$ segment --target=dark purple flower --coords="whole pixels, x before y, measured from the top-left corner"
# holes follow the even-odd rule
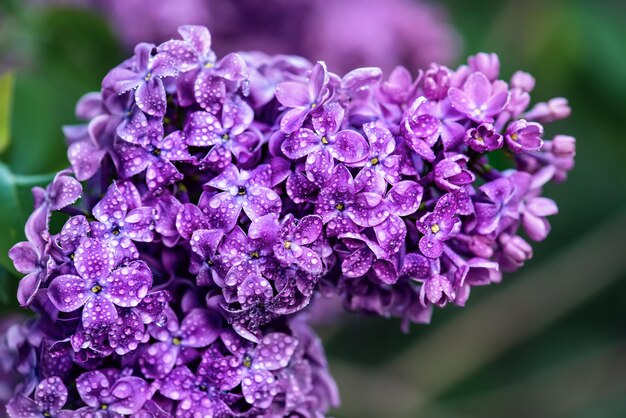
[[[146,401],[149,394],[149,389],[147,383],[139,377],[131,376],[121,376],[116,370],[106,371],[95,371],[85,372],[76,379],[76,388],[80,397],[86,406],[75,411],[78,416],[99,416],[103,415],[117,417],[124,415],[131,415],[140,410]]]
[[[34,394],[34,400],[28,398],[21,394],[17,394],[5,407],[10,418],[29,418],[50,417],[56,417],[60,410],[65,404],[68,398],[68,392],[60,377],[53,376],[43,380],[38,384]]]
[[[344,109],[336,103],[331,103],[323,106],[322,110],[312,118],[313,130],[306,128],[302,128],[292,133],[283,143],[281,149],[289,159],[298,159],[306,156],[306,171],[309,179],[319,185],[326,183],[331,175],[334,165],[333,159],[347,163],[354,163],[366,159],[368,152],[367,141],[358,133],[351,130],[340,130],[344,116]]]
[[[149,333],[158,341],[145,349],[140,359],[140,365],[145,376],[151,378],[164,378],[177,365],[193,359],[199,355],[195,349],[206,347],[218,338],[221,328],[221,318],[219,313],[200,308],[195,308],[186,315],[180,324],[174,312],[170,309],[166,309],[167,322],[164,326],[152,325]]]
[[[416,224],[418,229],[423,235],[419,242],[419,250],[426,256],[430,258],[437,258],[442,254],[444,245],[443,242],[451,238],[458,231],[459,227],[460,219],[455,216],[457,209],[457,204],[456,200],[452,194],[448,193],[439,198],[433,212],[426,213]]]
[[[449,89],[448,96],[453,107],[473,120],[479,123],[493,121],[494,116],[504,109],[509,99],[509,93],[506,88],[506,85],[497,84],[492,85],[488,78],[482,72],[474,72],[468,77],[463,86],[462,90],[453,86]]]
[[[50,299],[57,309],[64,312],[71,312],[83,306],[82,323],[87,328],[97,328],[112,324],[117,320],[118,314],[115,306],[124,307],[136,307],[146,295],[152,284],[152,273],[144,261],[133,261],[126,265],[114,267],[114,261],[113,254],[103,241],[95,239],[88,239],[78,247],[73,261],[78,275],[69,274],[56,277],[51,283],[48,292]]]
[[[219,276],[224,276],[227,271],[226,267],[217,254],[217,249],[224,235],[223,230],[214,230],[200,229],[193,232],[190,243],[193,254],[191,259],[190,270],[191,274],[196,274],[196,281],[199,286],[208,286],[212,283],[220,283]]]
[[[541,137],[543,133],[543,127],[539,123],[533,122],[527,122],[524,118],[511,123],[507,128],[505,137],[507,145],[513,152],[530,151],[535,151],[540,149],[544,143]]]
[[[267,408],[270,404],[277,391],[277,382],[273,372],[287,367],[298,345],[298,340],[286,334],[280,333],[269,333],[262,338],[256,347],[234,335],[223,335],[224,343],[232,355],[221,355],[216,352],[212,353],[208,350],[202,362],[206,365],[208,377],[222,390],[229,390],[241,384],[242,392],[246,402],[260,408]]]
[[[503,144],[503,136],[497,133],[492,125],[488,123],[483,123],[475,128],[471,128],[467,130],[464,139],[464,144],[476,152],[483,153],[501,148]]]
[[[161,78],[173,76],[177,73],[169,58],[162,54],[152,55],[155,45],[146,43],[140,43],[135,48],[135,55],[130,68],[119,67],[112,70],[103,81],[103,88],[112,88],[118,95],[134,89],[135,104],[146,114],[154,116],[164,116],[166,109],[166,93]]]
[[[377,282],[391,285],[397,281],[398,277],[397,269],[394,262],[389,259],[389,254],[381,246],[362,235],[352,233],[348,233],[340,236],[342,240],[351,251],[349,255],[344,258],[341,266],[342,272],[346,277],[355,278],[366,276]]]
[[[287,81],[280,83],[275,90],[276,97],[280,104],[290,109],[283,115],[280,125],[282,131],[286,133],[291,133],[299,129],[308,115],[312,113],[317,113],[331,96],[331,91],[328,86],[329,82],[329,76],[326,66],[323,62],[318,62],[313,67],[308,77],[308,82]]]

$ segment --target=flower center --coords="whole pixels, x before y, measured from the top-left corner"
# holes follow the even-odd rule
[[[154,148],[151,152],[151,154],[154,156],[158,156],[156,157],[160,156],[161,152],[162,151],[158,148]]]
[[[312,108],[310,109],[313,109],[317,107],[317,104],[315,103],[311,103],[310,107]]]
[[[431,226],[431,230],[433,234],[437,234],[440,230],[440,226],[436,223]]]
[[[202,384],[198,386],[198,389],[203,392],[207,392],[208,390],[208,386],[206,384]]]
[[[477,142],[481,143],[485,142],[484,141],[483,137],[479,136],[478,135],[475,139]]]
[[[374,166],[378,164],[379,164],[379,159],[376,157],[375,157],[370,160],[370,163]]]
[[[101,286],[98,284],[96,284],[90,289],[92,293],[97,294],[102,291],[102,286]]]
[[[250,256],[252,259],[256,259],[260,258],[260,255],[258,251],[255,251],[251,253]]]
[[[252,362],[252,358],[250,355],[246,354],[243,359],[242,363],[244,367],[249,368],[251,367]]]
[[[100,407],[101,410],[106,410],[108,409],[108,405],[106,404],[101,404]]]
[[[246,188],[242,186],[241,185],[238,189],[238,195],[242,196],[246,194]]]
[[[229,140],[230,138],[229,134],[225,133],[227,134],[223,134],[222,137],[222,139],[224,142]]]
[[[519,138],[518,134],[516,133],[512,134],[510,137],[513,141],[517,141]]]
[[[335,206],[336,209],[340,211],[343,211],[345,209],[345,205],[342,203],[337,203]]]
[[[329,142],[326,136],[322,136],[321,140],[322,144],[326,145],[330,143]]]
[[[118,227],[120,226],[116,226],[112,228],[111,232],[114,236],[118,236],[121,232],[120,228]]]
[[[150,80],[152,75],[150,74],[152,73],[147,73],[145,77],[144,78],[145,81],[149,81]]]
[[[172,344],[176,346],[178,346],[182,344],[182,339],[179,337],[176,337],[172,338]]]
[[[214,63],[211,62],[207,62],[204,66],[205,68],[210,69],[214,67]]]
[[[284,241],[284,246],[286,249],[290,249],[291,245],[291,241]]]
[[[50,417],[52,416],[50,412],[46,411],[44,411],[42,415],[45,417]]]

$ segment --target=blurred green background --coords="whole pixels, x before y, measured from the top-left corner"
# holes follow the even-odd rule
[[[333,372],[339,383],[344,405],[333,413],[338,417],[536,417],[601,418],[626,417],[626,184],[624,126],[626,110],[626,6],[623,1],[530,1],[444,0],[449,16],[462,38],[461,57],[480,51],[493,51],[500,55],[505,80],[518,68],[529,72],[538,79],[532,101],[537,102],[560,96],[567,97],[573,110],[571,118],[548,126],[546,137],[561,133],[577,137],[577,166],[566,183],[547,187],[546,194],[558,202],[561,213],[551,219],[553,230],[548,240],[535,246],[535,258],[519,273],[506,276],[503,284],[474,290],[467,309],[448,308],[436,311],[431,326],[413,326],[410,335],[401,334],[398,321],[347,315],[340,323],[320,326]],[[99,14],[71,7],[31,8],[16,0],[0,0],[0,201],[0,295],[5,314],[16,309],[14,299],[17,278],[7,265],[6,250],[21,237],[22,226],[30,208],[29,189],[47,174],[68,166],[60,126],[74,123],[74,104],[83,93],[97,89],[105,72],[128,54]]]

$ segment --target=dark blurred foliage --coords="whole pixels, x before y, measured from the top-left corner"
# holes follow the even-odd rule
[[[626,416],[626,273],[620,252],[625,246],[613,236],[626,233],[623,222],[612,222],[626,211],[626,173],[623,162],[626,151],[623,128],[626,111],[626,3],[618,0],[595,1],[575,0],[488,1],[443,0],[463,41],[462,57],[482,50],[499,53],[504,79],[520,68],[536,76],[535,103],[558,95],[569,98],[573,116],[551,126],[545,137],[560,133],[577,137],[577,166],[566,183],[549,187],[546,194],[558,202],[561,213],[551,219],[552,233],[546,241],[535,246],[535,257],[521,272],[505,277],[504,284],[476,290],[467,309],[449,308],[437,311],[430,327],[414,327],[410,335],[401,334],[398,321],[350,316],[320,329],[345,401],[336,417],[541,417],[602,418]],[[0,80],[0,122],[10,107],[9,148],[3,149],[3,131],[7,126],[0,126],[0,291],[6,311],[14,310],[14,292],[17,279],[4,254],[22,236],[21,228],[30,209],[29,190],[32,185],[45,183],[48,174],[67,166],[61,125],[74,123],[74,104],[83,93],[97,89],[104,74],[127,54],[99,14],[69,7],[28,8],[19,0],[0,0],[0,73],[15,71],[11,100],[6,95],[12,81],[5,75]],[[548,300],[540,294],[552,284],[558,288],[555,299]],[[413,376],[402,381],[396,372],[404,366]],[[580,280],[567,280],[578,271],[592,272]],[[502,306],[485,316],[482,307]],[[485,341],[492,341],[483,352],[474,352]],[[617,255],[614,261],[601,256],[606,251]],[[602,228],[607,222],[614,226],[612,232]],[[555,272],[550,266],[567,266]]]

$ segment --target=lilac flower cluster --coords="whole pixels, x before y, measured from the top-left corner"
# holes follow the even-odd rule
[[[156,45],[140,43],[131,57],[106,75],[100,92],[86,95],[77,105],[77,115],[88,123],[65,128],[71,169],[59,173],[47,188],[34,190],[36,207],[26,226],[27,239],[9,251],[17,270],[26,275],[19,284],[18,301],[39,314],[25,325],[10,344],[25,381],[7,407],[11,417],[50,416],[321,416],[339,401],[319,340],[307,325],[306,307],[327,289],[334,289],[348,309],[401,318],[404,325],[428,322],[434,306],[464,305],[472,287],[500,281],[502,272],[518,269],[533,255],[528,240],[542,241],[551,229],[546,217],[557,213],[555,202],[540,195],[545,182],[563,180],[573,165],[575,139],[563,135],[545,141],[542,124],[570,114],[564,98],[528,108],[534,79],[526,73],[516,72],[509,83],[499,79],[498,57],[480,53],[455,70],[434,64],[414,77],[400,66],[385,79],[378,68],[359,68],[341,77],[328,71],[323,62],[312,64],[299,57],[242,53],[216,57],[207,28],[183,25],[179,31],[182,38]],[[492,158],[509,163],[497,170]]]

